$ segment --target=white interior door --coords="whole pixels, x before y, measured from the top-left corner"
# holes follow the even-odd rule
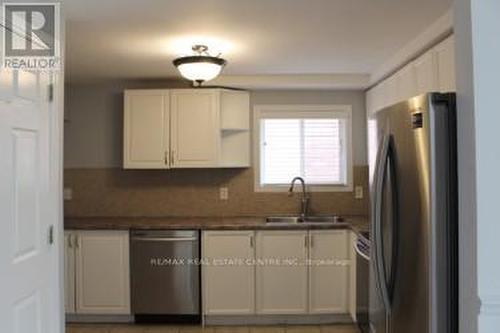
[[[56,283],[59,279],[59,249],[49,239],[49,229],[51,225],[57,226],[57,215],[54,211],[54,198],[58,196],[53,185],[53,174],[51,168],[59,168],[58,163],[52,165],[51,157],[54,153],[51,149],[51,139],[57,137],[57,133],[49,133],[51,128],[51,104],[48,98],[48,78],[37,73],[23,72],[9,72],[0,69],[0,242],[0,332],[11,333],[59,333],[61,328],[60,324],[62,310]]]

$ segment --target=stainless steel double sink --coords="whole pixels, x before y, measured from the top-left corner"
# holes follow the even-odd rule
[[[266,225],[275,225],[298,224],[345,224],[345,221],[341,217],[337,216],[308,216],[304,218],[297,216],[274,216],[266,218]]]

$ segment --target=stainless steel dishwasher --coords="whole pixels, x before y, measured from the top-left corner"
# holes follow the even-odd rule
[[[132,311],[137,322],[200,322],[200,269],[198,264],[200,256],[200,244],[199,231],[191,230],[155,230],[151,231],[133,230],[131,234],[131,283]]]

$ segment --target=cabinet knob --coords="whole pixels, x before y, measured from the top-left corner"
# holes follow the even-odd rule
[[[164,159],[165,165],[168,165],[169,163],[169,155],[170,157],[169,152],[170,151],[166,150],[164,155]]]

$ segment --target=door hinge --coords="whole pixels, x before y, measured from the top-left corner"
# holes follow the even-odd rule
[[[49,225],[48,236],[48,243],[51,245],[55,244],[54,243],[54,227],[52,224],[50,227]]]
[[[51,82],[48,86],[48,98],[49,102],[52,102],[54,99],[54,84],[52,83]]]

